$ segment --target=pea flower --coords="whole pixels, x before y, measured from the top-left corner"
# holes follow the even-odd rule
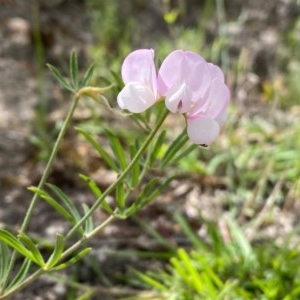
[[[161,96],[165,96],[165,103],[167,108],[173,113],[181,113],[185,115],[187,126],[187,133],[191,142],[195,144],[202,144],[209,145],[217,138],[220,132],[220,128],[224,122],[226,117],[226,112],[230,97],[230,93],[224,79],[224,75],[221,69],[215,65],[207,62],[199,55],[190,51],[177,50],[170,53],[162,63],[157,76],[154,61],[154,49],[140,49],[129,54],[125,59],[122,66],[122,76],[125,86],[119,94],[117,100],[119,105],[122,109],[126,109],[134,113],[139,113],[144,111],[153,105]]]
[[[130,112],[137,113],[141,113],[153,105],[157,100],[159,98],[157,88],[157,76],[154,61],[154,49],[141,49],[133,52],[128,55],[123,62],[121,74],[125,85],[117,97],[117,101],[120,108],[129,110]]]
[[[200,55],[190,51],[176,50],[168,55],[161,65],[158,74],[158,90],[161,95],[165,97],[166,107],[172,112],[184,113],[186,117],[187,127],[187,133],[191,142],[195,144],[202,144],[209,145],[217,138],[220,132],[220,128],[224,121],[226,116],[226,110],[229,102],[230,94],[229,90],[224,81],[224,75],[220,68],[211,63],[207,63]]]

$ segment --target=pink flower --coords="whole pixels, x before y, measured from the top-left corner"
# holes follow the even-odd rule
[[[157,76],[154,61],[154,49],[140,49],[129,54],[125,59],[122,66],[122,78],[125,84],[124,88],[122,89],[117,98],[117,101],[121,109],[126,109],[134,113],[141,113],[153,105],[158,100],[157,83]]]
[[[220,68],[215,65],[208,63],[199,55],[190,51],[176,50],[167,56],[160,68],[158,74],[158,93],[165,97],[166,106],[171,112],[176,113],[176,112],[185,113],[187,124],[187,133],[192,143],[199,144],[211,144],[218,136],[220,132],[220,127],[224,122],[226,115],[226,110],[229,102],[230,94],[229,90],[224,81],[224,75]]]
[[[224,75],[221,69],[212,63],[208,63],[199,55],[190,51],[177,50],[169,54],[163,62],[157,76],[154,61],[154,49],[140,49],[131,53],[126,57],[122,66],[122,76],[125,86],[119,94],[117,100],[120,107],[134,113],[141,113],[156,103],[160,96],[164,96],[166,107],[173,113],[182,113],[185,115],[187,124],[187,133],[191,142],[197,144],[211,144],[219,135],[221,126],[225,120],[227,107],[229,103],[230,93],[228,88],[224,80]]]

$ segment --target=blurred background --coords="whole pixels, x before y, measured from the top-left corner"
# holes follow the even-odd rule
[[[64,273],[43,278],[13,299],[105,299],[300,299],[300,261],[298,228],[300,211],[300,0],[152,0],[107,1],[103,0],[0,0],[0,226],[18,231],[30,199],[26,186],[37,184],[49,153],[71,100],[50,75],[45,63],[55,64],[66,76],[70,51],[76,49],[80,68],[84,72],[90,63],[95,63],[96,69],[91,85],[104,86],[115,81],[114,74],[119,74],[122,61],[129,52],[139,48],[154,48],[158,65],[174,49],[192,50],[220,66],[223,70],[231,90],[231,103],[223,133],[210,149],[197,149],[170,170],[180,176],[164,194],[135,218],[114,223],[97,240],[91,241],[94,248],[92,255]],[[69,131],[50,179],[72,197],[76,203],[93,203],[93,199],[77,176],[78,172],[88,174],[104,189],[115,179],[111,171],[106,169],[102,161],[76,134],[74,130]],[[91,129],[104,144],[102,124],[110,125],[125,142],[129,135],[139,134],[125,119],[86,99],[74,116],[74,123]],[[66,230],[64,222],[44,203],[40,203],[28,232],[40,239],[51,239],[54,232]],[[108,97],[110,104],[116,108],[116,93],[112,92]],[[105,213],[99,212],[96,218],[103,219]],[[194,267],[189,269],[187,261]]]

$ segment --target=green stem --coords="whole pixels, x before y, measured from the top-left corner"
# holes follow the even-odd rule
[[[48,178],[54,163],[59,149],[70,122],[73,116],[76,107],[80,98],[80,93],[76,94],[73,101],[72,100],[72,105],[66,118],[61,129],[61,130],[55,143],[47,164],[40,181],[38,186],[37,189],[40,190],[43,188]],[[20,230],[20,234],[21,234],[26,231],[30,221],[30,219],[32,215],[38,201],[38,194],[34,194],[32,200],[28,209],[21,228]]]
[[[89,240],[100,232],[110,223],[116,218],[114,215],[110,215],[105,221],[98,226],[91,232],[82,237],[82,238],[70,247],[65,251],[63,252],[60,260],[62,260],[66,258],[73,252],[79,248],[84,243]]]
[[[82,246],[82,244],[89,240],[96,235],[105,227],[112,221],[114,220],[115,216],[111,215],[101,224],[97,227],[91,232],[83,237],[69,248],[61,254],[60,261],[61,261],[68,257],[69,255],[80,247]],[[53,270],[45,270],[41,268],[32,274],[27,278],[19,285],[16,287],[14,287],[10,290],[1,296],[0,294],[0,300],[8,299],[10,297],[27,286],[33,282],[42,275],[48,272],[50,272]]]
[[[60,132],[55,143],[47,164],[44,171],[39,183],[38,189],[42,189],[44,186],[48,178],[54,163],[56,156],[69,124],[76,108],[81,95],[79,91],[75,96],[72,102],[72,105],[64,122]],[[38,194],[34,194],[33,198],[27,211],[23,222],[20,230],[20,234],[24,233],[28,226],[33,213],[38,201]],[[14,265],[16,257],[16,252],[13,252],[9,265],[8,274],[12,272]],[[6,282],[5,282],[3,286],[6,286]],[[8,281],[9,276],[7,276]]]
[[[106,189],[100,197],[96,200],[94,204],[83,218],[72,228],[68,234],[67,233],[66,239],[70,238],[77,230],[94,212],[105,198],[122,182],[131,170],[134,165],[147,148],[160,128],[166,118],[168,114],[168,111],[166,110],[156,124],[136,154],[123,172],[118,176],[117,180]]]
[[[47,272],[46,271],[42,269],[40,269],[38,270],[29,276],[29,277],[16,287],[14,287],[8,291],[4,294],[0,296],[0,300],[3,300],[8,299],[13,295],[20,291],[31,283],[33,282],[43,274]]]
[[[147,148],[160,128],[168,114],[168,111],[165,111],[142,145],[141,147],[125,170],[121,173],[117,180],[99,197],[89,211],[72,229],[69,233],[66,238],[68,238],[75,233],[79,226],[81,226],[93,213],[98,207],[105,197],[111,193],[115,189],[117,185],[121,183],[134,165]],[[78,241],[62,253],[60,260],[61,261],[68,257],[70,254],[82,246],[84,243],[92,238],[102,231],[104,227],[105,227],[117,217],[113,213],[102,223],[91,232],[83,237]],[[0,300],[8,299],[11,296],[36,280],[40,276],[52,270],[47,270],[39,269],[22,282],[21,284],[14,288],[13,288],[1,296],[0,295]],[[81,94],[79,92],[76,96],[74,103],[76,103],[76,105],[73,105],[70,111],[74,111],[76,106]],[[42,188],[49,174],[44,176],[43,175],[44,180],[40,182],[39,188]],[[66,131],[63,128],[67,126],[68,122],[64,122],[67,125],[62,128],[61,132]],[[69,113],[67,119],[71,118],[72,114]],[[29,224],[24,224],[23,227],[24,229]],[[53,153],[57,153],[57,148],[55,152],[53,149]],[[60,135],[61,137],[64,135],[60,133]],[[29,216],[28,220],[31,218]]]

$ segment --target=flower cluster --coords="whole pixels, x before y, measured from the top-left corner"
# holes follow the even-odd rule
[[[224,79],[224,75],[221,69],[215,65],[207,62],[199,55],[190,51],[177,50],[169,54],[162,63],[157,74],[154,61],[154,49],[140,49],[129,54],[125,59],[122,66],[122,77],[125,85],[119,94],[117,100],[120,107],[134,113],[141,113],[150,107],[164,96],[166,108],[173,113],[181,113],[185,115],[187,126],[187,133],[192,143],[197,144],[210,144],[218,137],[221,126],[225,120],[227,107],[229,102],[230,93]]]

